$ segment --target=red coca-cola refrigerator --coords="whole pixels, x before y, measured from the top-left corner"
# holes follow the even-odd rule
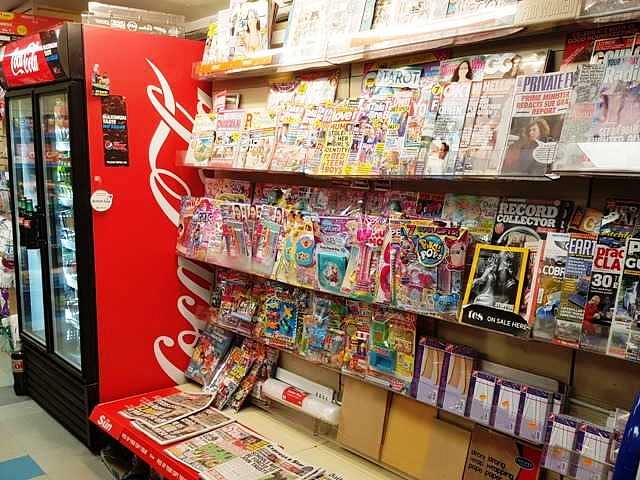
[[[28,394],[86,444],[95,445],[95,433],[87,419],[95,404],[180,383],[200,322],[194,312],[207,302],[208,271],[174,255],[180,197],[203,192],[198,171],[176,166],[177,153],[186,150],[195,113],[210,108],[206,86],[191,78],[192,64],[202,56],[202,42],[67,23],[56,30],[44,31],[6,45],[1,55],[1,78],[8,91],[6,99],[8,145],[10,162],[19,317]]]

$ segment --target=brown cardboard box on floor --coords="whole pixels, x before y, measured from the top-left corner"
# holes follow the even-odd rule
[[[397,395],[393,395],[384,436],[381,458],[382,462],[413,477],[423,480],[457,480],[462,477],[471,433],[452,424],[439,420],[435,408],[408,398]]]
[[[341,418],[338,433],[338,441],[347,448],[375,460],[379,460],[383,436],[389,393],[385,390],[348,377],[344,377],[343,392],[341,410]]]

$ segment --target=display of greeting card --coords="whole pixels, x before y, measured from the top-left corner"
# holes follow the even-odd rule
[[[462,297],[464,269],[470,238],[467,232],[456,227],[444,227],[436,226],[427,221],[417,220],[392,220],[390,224],[395,224],[394,228],[399,228],[395,257],[392,263],[392,305],[400,308],[418,313],[455,318]]]

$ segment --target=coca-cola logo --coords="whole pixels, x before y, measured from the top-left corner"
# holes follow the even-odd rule
[[[13,75],[16,76],[34,73],[39,71],[39,64],[37,54],[41,49],[41,44],[37,42],[31,42],[24,48],[16,48],[11,54],[10,68]]]

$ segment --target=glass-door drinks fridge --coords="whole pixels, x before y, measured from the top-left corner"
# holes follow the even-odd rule
[[[186,148],[197,104],[201,109],[209,97],[198,89],[199,83],[190,77],[191,66],[202,55],[203,43],[139,33],[113,31],[98,27],[67,24],[54,31],[47,31],[7,44],[0,52],[0,78],[6,88],[6,120],[14,230],[19,318],[28,394],[85,443],[94,446],[96,433],[87,419],[97,401],[107,401],[179,383],[199,324],[192,313],[204,297],[192,278],[187,283],[184,271],[195,266],[180,265],[174,254],[179,196],[203,191],[197,171],[177,167],[177,152]],[[95,96],[91,77],[96,70],[110,79],[111,91],[105,96]],[[114,200],[107,209],[90,207],[93,193]]]

